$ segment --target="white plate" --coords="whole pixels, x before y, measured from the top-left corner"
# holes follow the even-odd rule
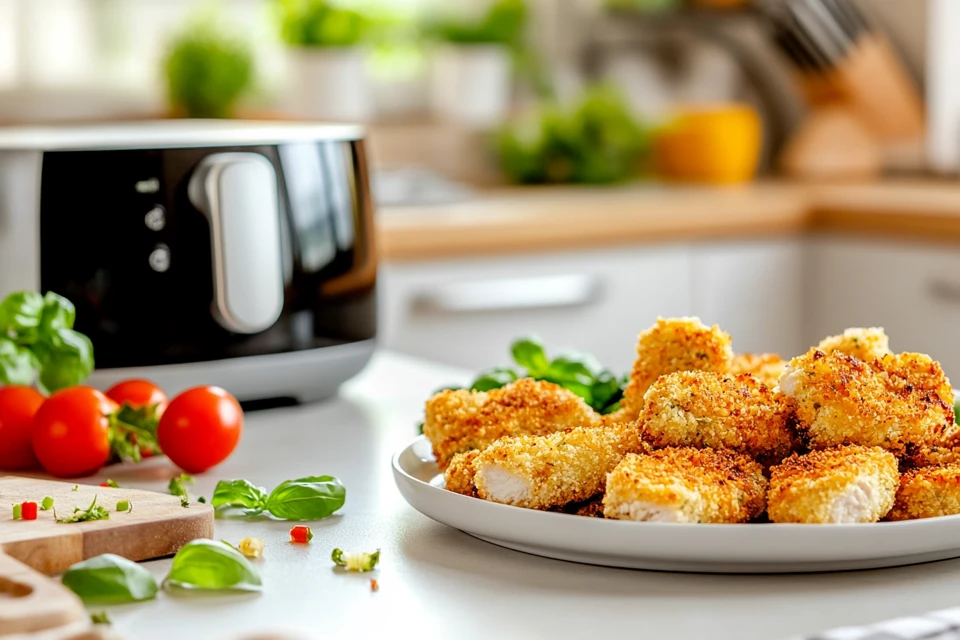
[[[493,503],[446,491],[428,441],[422,436],[394,456],[393,469],[396,484],[408,503],[426,516],[488,542],[535,555],[590,564],[639,569],[720,573],[775,573],[831,571],[890,567],[960,557],[960,515],[912,521],[851,525],[813,525],[767,524],[725,525],[627,522],[532,510]]]

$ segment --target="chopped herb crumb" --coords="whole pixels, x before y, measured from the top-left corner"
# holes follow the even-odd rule
[[[132,503],[127,500],[121,500],[117,502],[116,509],[117,512],[128,512],[132,511]]]
[[[104,520],[109,519],[109,513],[105,507],[96,504],[98,496],[95,495],[93,501],[87,509],[83,510],[78,507],[75,508],[72,516],[68,517],[60,518],[56,516],[56,511],[54,508],[54,518],[57,523],[73,523],[98,520]]]
[[[182,495],[181,497],[180,495],[180,506],[186,508],[188,508],[190,503],[188,498],[186,495]]]
[[[108,615],[104,610],[99,612],[90,612],[90,620],[92,624],[96,625],[100,624],[111,625],[112,623]]]
[[[50,496],[45,496],[41,502],[40,510],[44,511],[49,510],[53,507],[54,499]]]
[[[12,520],[22,520],[22,504],[13,504],[12,507]]]

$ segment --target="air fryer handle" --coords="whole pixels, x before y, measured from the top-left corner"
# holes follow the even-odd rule
[[[217,321],[228,331],[245,334],[258,333],[271,327],[280,316],[284,299],[279,206],[277,178],[273,165],[263,156],[256,153],[239,152],[214,154],[204,158],[195,170],[188,185],[188,195],[192,204],[208,218],[211,231],[214,289],[213,313]]]

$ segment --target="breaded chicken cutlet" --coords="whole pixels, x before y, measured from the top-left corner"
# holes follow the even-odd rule
[[[931,467],[911,470],[902,474],[896,494],[894,505],[886,519],[893,521],[936,517],[960,514],[960,465],[953,464],[941,467]]]
[[[452,457],[444,473],[445,479],[445,488],[450,491],[472,497],[477,497],[476,488],[474,482],[475,471],[472,463],[479,454],[480,450],[471,451],[457,454]]]
[[[813,451],[804,455],[794,455],[772,469],[767,500],[767,513],[773,523],[868,523],[877,522],[888,513],[893,505],[899,480],[896,456],[882,448],[848,445],[830,449]]]
[[[618,420],[624,421],[635,420],[641,411],[645,392],[660,376],[679,371],[701,370],[723,373],[729,371],[733,355],[730,336],[716,326],[708,327],[695,317],[659,318],[654,326],[641,333],[636,347],[637,355],[621,404],[622,408],[615,415]]]
[[[698,448],[729,449],[756,459],[765,466],[778,463],[795,450],[799,443],[792,427],[792,413],[784,397],[749,374],[731,375],[697,371],[674,372],[661,377],[647,390],[638,422],[642,437],[655,448],[688,446]]]
[[[607,475],[629,453],[640,451],[642,446],[634,425],[628,423],[608,426],[574,428],[542,436],[519,436],[500,439],[485,449],[473,460],[474,482],[479,498],[527,508],[544,510],[586,500],[603,491]]]
[[[892,354],[889,345],[889,339],[883,328],[873,327],[869,328],[847,328],[843,334],[824,338],[816,348],[825,353],[840,352],[868,363]]]
[[[640,521],[694,523],[743,523],[758,517],[765,508],[766,481],[759,464],[745,456],[731,451],[687,448],[667,448],[650,453],[629,455],[609,474],[603,502],[605,518]]]
[[[827,354],[815,348],[792,360],[780,380],[780,389],[787,396],[794,399],[798,433],[810,448],[819,449],[848,444],[883,447],[903,458],[918,449],[941,442],[945,434],[953,431],[953,391],[939,364],[926,355],[909,353],[886,356],[868,363],[838,351]]]
[[[599,424],[600,418],[579,396],[553,383],[525,378],[488,392],[460,390],[442,391],[427,400],[423,433],[431,443],[439,468],[444,471],[455,454],[484,448],[501,437],[520,435],[541,435],[569,428]]]
[[[787,361],[776,354],[752,354],[747,353],[735,355],[732,361],[729,373],[736,375],[746,373],[753,375],[769,388],[777,387],[780,377],[787,365]]]

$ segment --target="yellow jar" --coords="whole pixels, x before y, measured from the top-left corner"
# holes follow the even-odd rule
[[[654,143],[657,170],[661,177],[675,180],[716,184],[736,184],[751,180],[755,174],[760,157],[762,141],[762,125],[760,117],[754,109],[746,105],[733,104],[680,109],[671,123],[657,134]]]

